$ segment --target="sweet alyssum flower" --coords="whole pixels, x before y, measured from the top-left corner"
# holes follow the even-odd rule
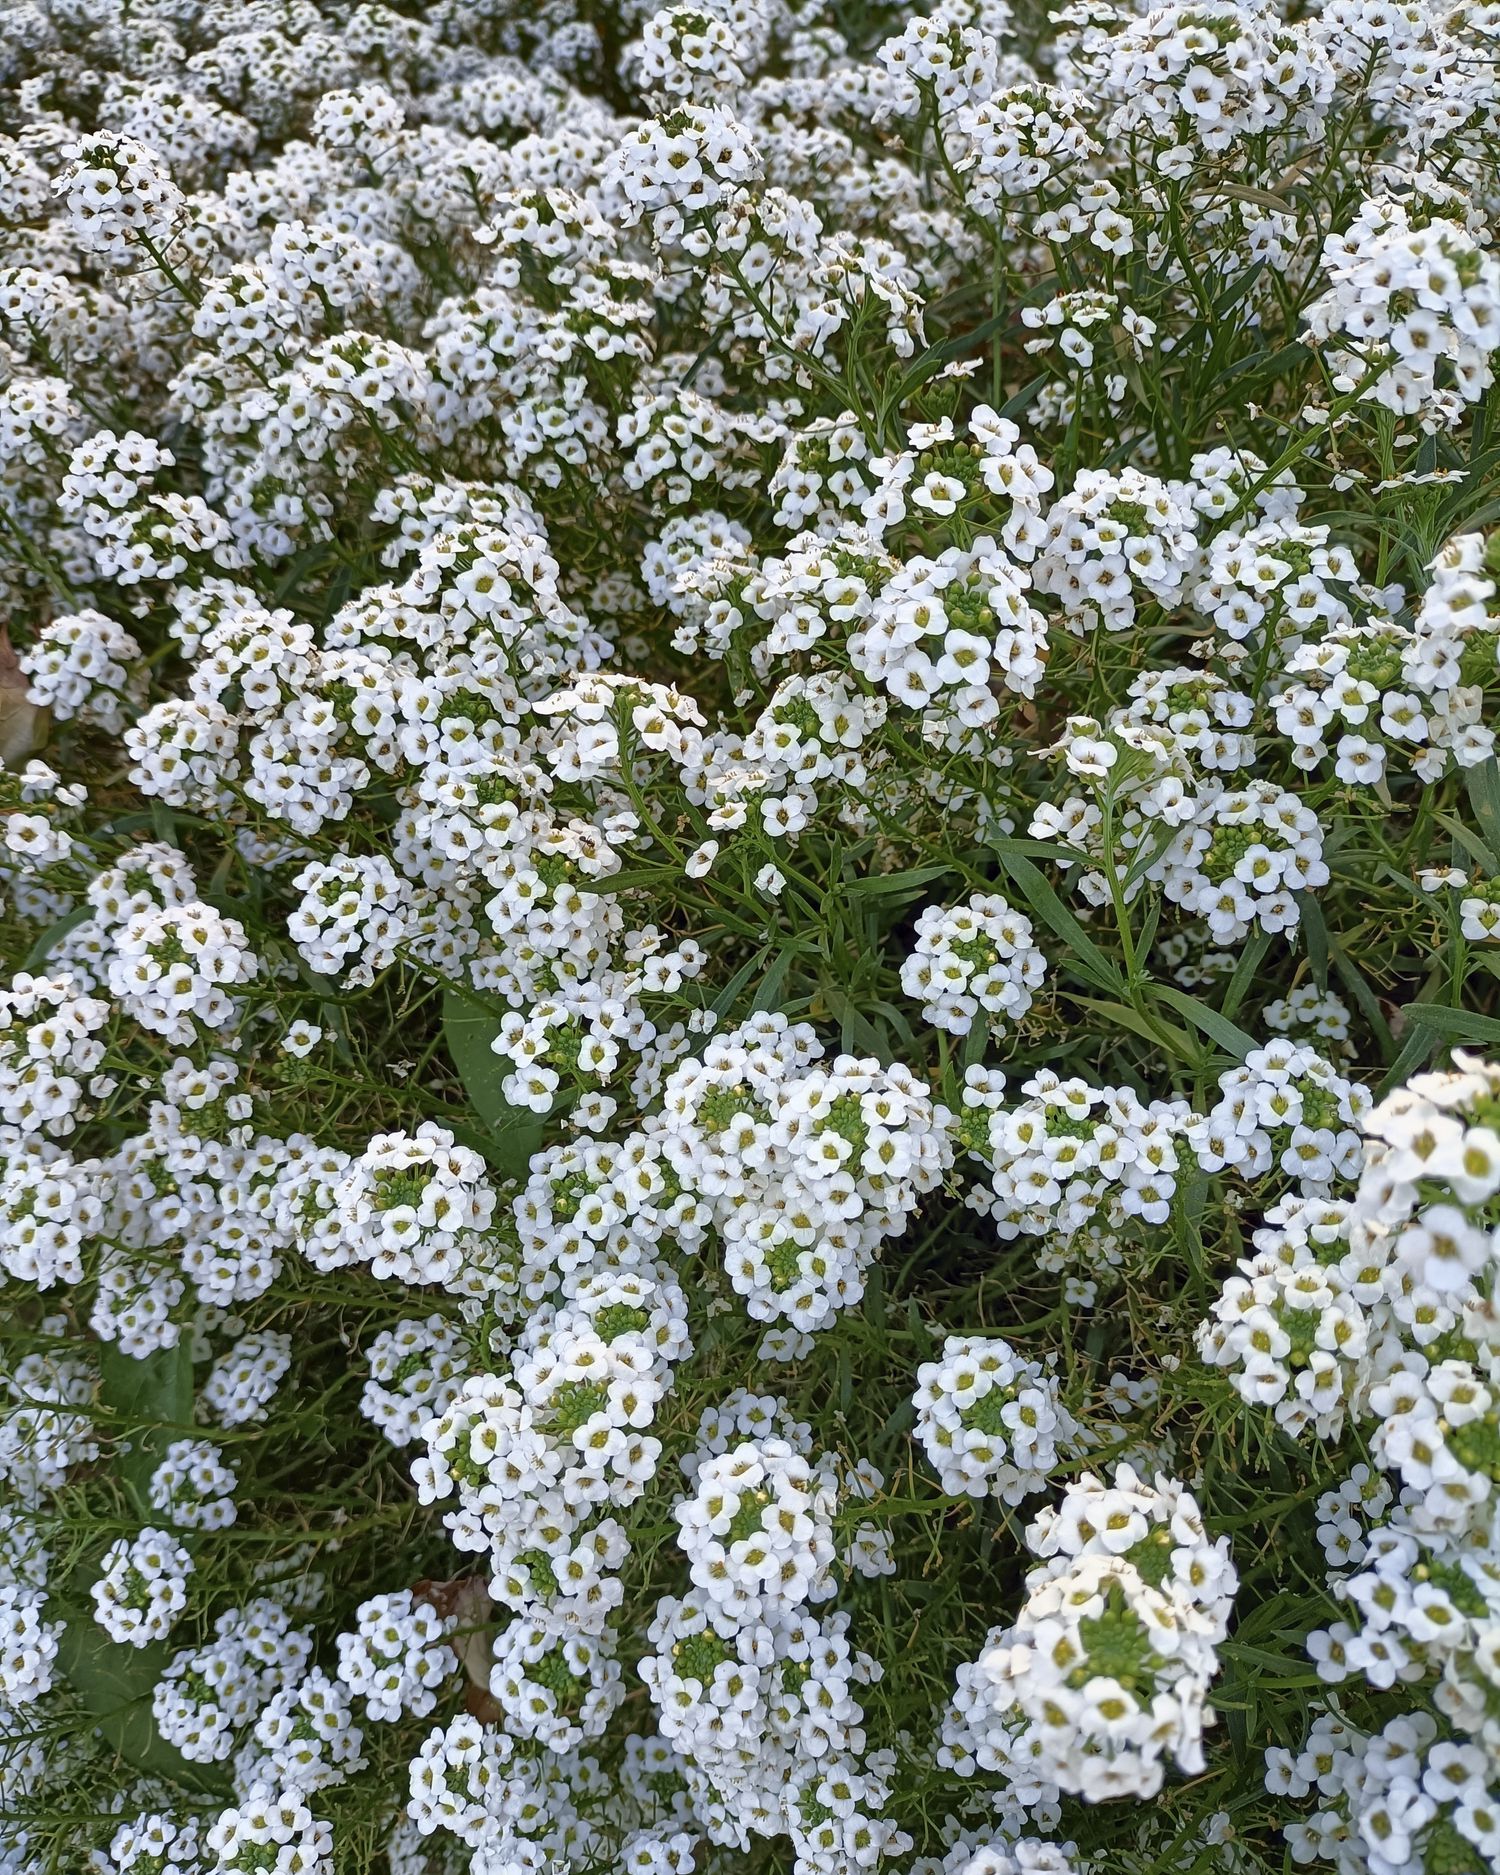
[[[1491,937],[1500,929],[1500,571],[1493,381],[1499,339],[1496,8],[1448,0],[870,7],[772,0],[453,5],[17,0],[0,19],[0,1868],[109,1875],[738,1875],[1195,1875],[1325,1864],[1343,1875],[1462,1875],[1500,1863],[1497,1250],[1500,1128]]]

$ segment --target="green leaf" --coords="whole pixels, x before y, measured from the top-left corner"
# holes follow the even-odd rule
[[[1071,999],[1080,1006],[1113,1022],[1141,1037],[1158,1049],[1167,1041],[1179,1059],[1193,1062],[1201,1052],[1186,1031],[1158,1016],[1149,1016],[1121,1002],[1079,996]]]
[[[1490,851],[1500,853],[1500,765],[1492,756],[1467,771],[1466,784],[1470,802],[1481,832]]]
[[[1301,925],[1313,980],[1320,993],[1326,994],[1328,989],[1329,943],[1327,928],[1321,906],[1312,893],[1303,894],[1301,905]]]
[[[1158,829],[1153,838],[1143,841],[1135,853],[1120,882],[1127,894],[1162,858],[1178,836],[1178,830],[1170,826]],[[1159,901],[1153,898],[1152,902],[1159,905]],[[1139,947],[1143,954],[1145,946]]]
[[[152,1513],[148,1493],[149,1479],[171,1440],[192,1434],[194,1394],[190,1343],[185,1335],[174,1348],[162,1349],[142,1359],[134,1359],[109,1342],[100,1346],[100,1401],[118,1422],[131,1448],[119,1458],[118,1473],[138,1513],[149,1520]]]
[[[1384,1059],[1389,1060],[1396,1054],[1396,1045],[1378,998],[1362,972],[1335,938],[1330,938],[1330,952],[1334,967],[1365,1016],[1380,1045]]]
[[[1500,875],[1500,861],[1487,843],[1453,817],[1444,813],[1438,813],[1435,818],[1450,834],[1455,842],[1471,859],[1484,867],[1487,876]]]
[[[830,1017],[839,1023],[842,1045],[847,1051],[880,1054],[887,1049],[887,1040],[870,1020],[865,1011],[856,1000],[834,985],[823,984],[821,991],[822,1000]]]
[[[1234,1059],[1242,1062],[1257,1045],[1252,1038],[1224,1016],[1183,991],[1171,986],[1158,984],[1153,987],[1153,994],[1169,1003]]]
[[[1026,837],[993,835],[986,838],[983,843],[986,848],[1001,857],[1002,862],[1011,855],[1044,859],[1060,865],[1077,864],[1081,857],[1078,851],[1059,842],[1052,842]]]
[[[1007,418],[1016,418],[1023,415],[1046,387],[1049,380],[1047,374],[1043,373],[1032,379],[1011,396],[1005,403],[998,414]]]
[[[505,1070],[491,1045],[499,1032],[499,1020],[455,989],[446,989],[443,996],[443,1032],[451,1060],[473,1108],[483,1124],[484,1137],[490,1142],[486,1155],[493,1167],[507,1177],[525,1178],[532,1156],[542,1146],[546,1117],[509,1104],[500,1090]]]
[[[765,975],[758,985],[751,1004],[751,1013],[773,1010],[779,1006],[782,989],[789,971],[791,960],[790,954],[783,950],[773,960]]]
[[[1117,968],[1084,930],[1074,914],[1065,907],[1050,884],[1030,861],[1010,849],[1016,842],[995,843],[1003,869],[1014,882],[1037,917],[1069,946],[1068,962],[1077,974],[1099,987],[1118,994],[1125,988]]]
[[[947,865],[937,864],[885,874],[875,874],[845,882],[842,889],[851,896],[870,897],[882,897],[902,893],[916,897],[925,885],[952,872],[953,868]]]
[[[215,1767],[191,1763],[161,1737],[151,1710],[151,1694],[171,1655],[166,1643],[156,1643],[140,1649],[110,1640],[92,1619],[92,1612],[54,1602],[48,1606],[65,1617],[58,1641],[58,1664],[97,1730],[122,1759],[138,1771],[203,1794],[227,1797],[230,1791],[229,1777]]]
[[[1417,1022],[1412,1024],[1401,1050],[1386,1072],[1377,1090],[1377,1096],[1381,1097],[1406,1081],[1411,1075],[1424,1066],[1438,1047],[1441,1039],[1436,1030]]]
[[[1268,264],[1263,260],[1258,260],[1243,272],[1230,281],[1213,303],[1213,309],[1216,316],[1221,319],[1242,299],[1246,296]]]
[[[1232,1019],[1242,1004],[1270,945],[1270,934],[1258,929],[1251,937],[1242,951],[1226,988],[1221,1007],[1224,1017]]]
[[[38,937],[27,955],[22,968],[27,972],[35,973],[39,970],[55,945],[63,938],[93,915],[93,907],[85,901],[47,926]]]
[[[590,891],[600,896],[613,895],[629,890],[655,888],[669,888],[674,882],[681,883],[683,875],[679,865],[658,865],[625,869],[588,883]]]
[[[1409,1022],[1419,1025],[1447,1040],[1492,1047],[1500,1043],[1500,1020],[1463,1009],[1413,1002],[1404,1006],[1404,1013]]]
[[[1172,1225],[1180,1248],[1201,1289],[1207,1281],[1202,1226],[1208,1191],[1208,1176],[1195,1166],[1192,1171],[1180,1181],[1172,1209]]]
[[[749,958],[715,997],[710,1007],[721,1020],[729,1014],[740,996],[771,954],[771,946],[766,946]]]
[[[1233,362],[1217,375],[1210,388],[1216,389],[1233,378],[1252,371],[1262,374],[1264,382],[1268,384],[1294,368],[1301,368],[1307,360],[1309,350],[1299,341],[1294,341],[1273,352],[1254,352]]]

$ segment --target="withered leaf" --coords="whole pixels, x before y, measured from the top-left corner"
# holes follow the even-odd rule
[[[31,700],[7,627],[0,625],[0,761],[12,769],[20,765],[46,741],[47,712]]]
[[[448,1639],[474,1689],[488,1701],[492,1659],[492,1639],[495,1632],[494,1606],[483,1578],[470,1576],[445,1581],[421,1580],[412,1587],[413,1597],[427,1603],[453,1625]],[[471,1702],[470,1709],[478,1716],[485,1717]]]

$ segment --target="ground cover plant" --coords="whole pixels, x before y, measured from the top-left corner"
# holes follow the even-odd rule
[[[1500,408],[1500,6],[1475,0],[888,5],[860,0],[408,0],[20,0],[0,12],[0,1859],[6,1875],[854,1875],[1484,1874],[1500,1862]]]

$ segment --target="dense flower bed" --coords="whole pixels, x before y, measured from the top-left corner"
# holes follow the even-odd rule
[[[90,1875],[1206,1875],[1484,1875],[1500,1846],[1500,690],[1500,6],[1486,0],[945,1],[931,14],[869,0],[16,0],[0,23],[0,1870]]]

